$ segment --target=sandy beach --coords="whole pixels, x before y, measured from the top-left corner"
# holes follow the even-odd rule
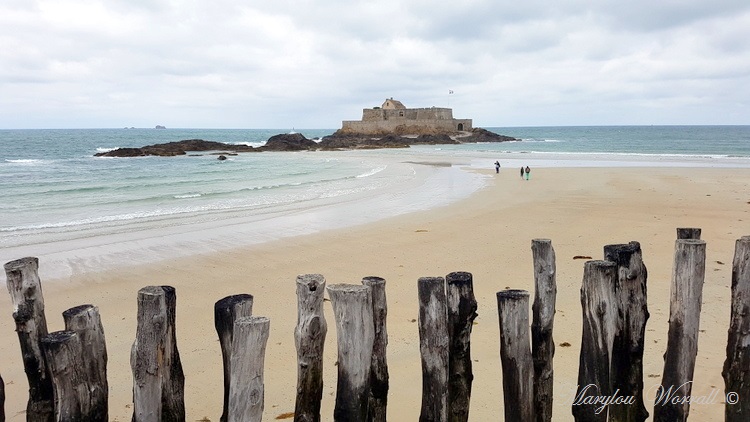
[[[644,365],[646,397],[651,402],[662,373],[668,323],[670,286],[676,227],[700,227],[708,248],[699,347],[692,395],[708,395],[714,388],[720,391],[718,403],[691,406],[691,420],[722,418],[724,381],[721,376],[727,338],[732,262],[735,240],[750,233],[750,169],[680,168],[535,168],[529,181],[520,180],[517,167],[503,168],[497,176],[493,170],[481,170],[491,177],[486,187],[459,202],[426,211],[418,211],[363,225],[330,230],[222,251],[205,253],[104,272],[87,271],[62,279],[42,279],[49,331],[62,329],[61,311],[86,302],[99,306],[106,335],[109,356],[110,420],[124,422],[132,417],[132,378],[128,354],[135,335],[137,290],[148,285],[171,285],[177,289],[177,339],[186,379],[187,420],[219,420],[222,404],[222,376],[221,355],[213,319],[213,303],[229,294],[248,293],[254,295],[254,314],[271,318],[271,330],[265,361],[265,421],[295,410],[296,356],[293,333],[296,322],[295,276],[320,272],[329,283],[359,283],[364,276],[385,277],[388,306],[389,421],[413,421],[419,418],[421,375],[417,322],[417,278],[424,276],[443,276],[454,271],[472,272],[479,313],[472,335],[474,378],[470,417],[472,421],[502,420],[503,402],[496,292],[510,287],[533,291],[531,239],[550,238],[557,256],[557,307],[554,332],[556,346],[554,421],[573,421],[570,404],[577,376],[581,331],[580,290],[584,261],[572,259],[578,255],[601,259],[603,245],[639,240],[648,272],[648,305],[651,316],[647,326]],[[6,384],[6,414],[9,421],[25,421],[27,386],[7,293],[0,296],[0,371]],[[336,383],[336,330],[330,302],[325,302],[328,331],[325,350],[323,420],[332,420]],[[653,403],[645,404],[653,415]]]

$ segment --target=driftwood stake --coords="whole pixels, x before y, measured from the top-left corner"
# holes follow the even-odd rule
[[[34,257],[28,257],[6,263],[4,267],[6,273],[7,285],[14,309],[13,315],[20,344],[24,367],[29,385],[29,399],[27,403],[26,415],[28,420],[44,422],[54,420],[53,403],[53,387],[41,345],[41,339],[48,334],[46,320],[44,312],[44,303],[41,284],[38,274],[38,259]]]
[[[741,422],[750,419],[750,355],[750,236],[745,236],[736,241],[732,272],[732,299],[730,319],[730,327],[728,331],[727,356],[722,373],[725,383],[725,394],[727,398],[725,412],[725,422]],[[739,399],[732,404],[733,398]]]
[[[534,421],[533,393],[533,384],[532,380],[533,364],[530,347],[529,328],[529,293],[524,290],[516,290],[512,289],[498,292],[496,296],[499,319],[500,339],[500,354],[503,378],[504,420],[510,422]]]
[[[419,331],[422,368],[422,400],[420,418],[420,422],[448,421],[449,346],[446,293],[444,277],[423,277],[418,279],[419,317]]]
[[[176,344],[175,323],[176,294],[174,288],[169,286],[147,286],[138,291],[138,309],[136,338],[131,351],[131,363],[134,379],[134,411],[133,422],[160,420],[165,421],[185,421],[184,394],[184,377]]]
[[[470,338],[474,320],[477,316],[477,302],[474,295],[472,274],[467,272],[454,272],[446,275],[447,291],[447,302],[449,341],[449,389],[448,404],[449,410],[448,421],[455,422],[464,422],[468,421],[471,390],[473,379],[472,365],[470,349]]]
[[[700,240],[701,236],[701,228],[677,228],[677,239],[689,239]]]
[[[235,321],[239,318],[252,316],[253,296],[246,294],[238,294],[225,297],[216,302],[214,308],[214,312],[215,328],[219,338],[222,355],[224,383],[224,392],[223,411],[219,421],[227,422],[228,403],[230,384],[232,343]]]
[[[327,323],[324,315],[323,306],[326,279],[320,274],[299,275],[296,279],[296,287],[298,310],[297,324],[294,335],[297,352],[297,387],[294,422],[319,422],[321,401],[323,392],[323,355],[325,339],[327,332]]]
[[[336,284],[327,287],[333,308],[337,331],[338,361],[338,375],[336,399],[334,411],[334,421],[366,421],[369,401],[369,388],[374,338],[374,328],[371,291],[369,287],[361,285]]]
[[[375,334],[374,338],[370,380],[370,390],[368,416],[368,422],[386,422],[387,399],[389,387],[389,378],[386,352],[388,341],[386,321],[387,313],[387,304],[385,288],[386,283],[383,278],[372,276],[363,278],[362,284],[371,288],[373,315]]]
[[[5,400],[5,392],[4,385],[5,385],[4,381],[0,375],[0,422],[5,422],[5,412],[4,408]]]
[[[647,270],[643,262],[640,245],[637,241],[627,244],[608,245],[604,247],[605,260],[617,263],[617,283],[615,291],[619,308],[617,327],[614,339],[611,364],[612,392],[617,391],[620,396],[634,398],[629,402],[614,402],[608,406],[610,420],[626,422],[644,422],[649,415],[643,401],[643,360],[646,323],[649,317],[647,306]]]
[[[552,418],[553,392],[553,361],[555,350],[553,335],[553,328],[556,300],[556,259],[554,250],[550,239],[532,239],[532,247],[535,289],[534,301],[532,306],[533,316],[531,327],[532,355],[534,368],[533,375],[534,404],[535,420],[539,422],[550,422]]]
[[[95,420],[108,421],[108,413],[107,353],[104,332],[98,308],[92,305],[88,304],[71,308],[63,312],[63,317],[65,324],[65,330],[75,332],[78,337],[81,347],[79,359],[82,365],[78,370],[84,375],[89,397],[85,405],[89,409],[85,411],[88,420]]]
[[[690,396],[697,349],[703,285],[705,274],[706,245],[703,240],[676,240],[675,254],[670,299],[670,313],[667,348],[664,358],[665,362],[661,386],[657,390],[654,407],[654,422],[665,422],[686,421],[689,411],[689,400],[679,400]]]
[[[607,421],[607,409],[600,410],[601,404],[591,402],[593,396],[608,396],[612,395],[610,372],[613,343],[616,330],[618,307],[615,297],[615,287],[617,279],[617,264],[607,261],[589,261],[585,263],[581,295],[583,319],[582,339],[579,364],[578,386],[572,405],[572,412],[576,422]]]
[[[107,408],[102,406],[102,396],[100,387],[92,382],[100,375],[89,372],[84,357],[82,339],[76,331],[58,331],[49,334],[42,339],[42,343],[53,384],[55,400],[55,420],[59,422],[87,421],[98,422],[107,422]]]
[[[242,317],[235,321],[232,347],[228,422],[261,422],[264,406],[264,360],[267,341],[269,336],[270,322],[267,317]]]

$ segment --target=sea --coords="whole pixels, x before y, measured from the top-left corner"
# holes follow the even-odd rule
[[[191,138],[261,147],[270,136],[291,131],[287,129],[40,129],[0,130],[0,259],[4,262],[30,255],[46,259],[44,274],[61,279],[80,271],[125,265],[266,242],[328,229],[338,229],[448,204],[466,197],[482,188],[493,174],[474,170],[490,170],[497,159],[504,168],[533,167],[669,166],[750,168],[750,126],[633,126],[567,127],[503,127],[486,129],[520,139],[516,142],[422,146],[400,149],[316,152],[263,152],[232,155],[225,162],[208,152],[172,157],[103,158],[94,154],[122,147],[135,147]],[[335,129],[295,130],[313,140],[333,133]]]

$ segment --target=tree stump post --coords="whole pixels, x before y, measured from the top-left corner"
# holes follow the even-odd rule
[[[531,327],[532,356],[534,369],[533,373],[534,407],[536,422],[550,422],[552,418],[553,392],[553,361],[555,350],[553,335],[553,330],[556,300],[556,256],[550,239],[532,239],[532,247],[535,289],[534,301],[532,307],[533,317]]]
[[[239,317],[235,322],[232,346],[229,406],[228,411],[228,422],[261,422],[264,406],[264,357],[271,323],[267,317]]]
[[[374,327],[371,288],[362,285],[336,284],[327,287],[333,309],[337,330],[338,370],[337,390],[334,414],[334,421],[365,421],[368,413],[371,365],[374,340]]]
[[[108,403],[107,354],[105,336],[98,308],[89,304],[72,307],[62,313],[65,325],[65,330],[75,332],[78,337],[81,346],[80,359],[82,365],[79,369],[85,376],[84,380],[89,391],[89,397],[85,405],[84,412],[87,416],[87,420],[108,421]],[[53,371],[53,384],[55,375]]]
[[[443,277],[423,277],[418,279],[419,317],[418,321],[422,370],[422,399],[420,417],[420,422],[443,422],[448,420],[449,372],[449,343],[445,281]]]
[[[745,236],[736,241],[732,272],[732,298],[730,322],[726,352],[727,356],[724,364],[722,373],[725,383],[725,395],[727,402],[725,409],[725,422],[738,422],[750,420],[750,258],[750,236]],[[731,399],[730,394],[734,394],[737,401],[730,403]]]
[[[176,345],[175,322],[176,294],[172,286],[147,286],[138,291],[138,309],[136,339],[131,350],[131,363],[134,379],[134,411],[133,422],[150,421],[159,420],[163,422],[183,422],[185,418],[184,397],[184,377]]]
[[[387,347],[388,341],[386,320],[387,314],[386,283],[383,278],[372,276],[363,278],[362,284],[371,288],[374,328],[374,339],[371,366],[369,403],[367,422],[386,422],[387,399],[389,387],[389,378],[387,360]]]
[[[321,274],[306,274],[297,276],[296,281],[297,307],[298,317],[294,335],[297,354],[297,385],[294,422],[319,422],[321,418],[320,411],[323,389],[323,356],[327,327],[323,306],[326,281]]]
[[[29,399],[27,403],[26,415],[29,420],[44,422],[50,422],[54,420],[53,402],[54,398],[52,382],[41,345],[41,339],[48,334],[41,283],[38,274],[38,259],[34,257],[28,257],[8,262],[4,265],[7,281],[7,286],[14,309],[13,315],[20,344],[24,367],[29,385]]]
[[[5,386],[4,379],[3,381],[1,374],[0,376],[0,422],[5,422],[5,411],[4,407],[5,401],[5,393],[4,384]]]
[[[643,358],[645,342],[645,329],[649,314],[647,307],[647,270],[643,262],[640,245],[636,242],[604,246],[604,259],[617,264],[617,285],[615,292],[619,309],[616,333],[614,339],[611,364],[611,377],[612,391],[619,391],[618,395],[625,397],[634,397],[633,403],[613,403],[608,406],[610,420],[629,422],[644,422],[649,416],[643,401]]]
[[[225,297],[216,302],[214,308],[214,313],[215,327],[220,343],[222,355],[224,388],[223,409],[220,421],[225,422],[227,421],[228,404],[230,384],[232,344],[235,321],[240,318],[252,316],[253,296],[248,294],[238,294]]]
[[[529,293],[524,290],[509,289],[501,291],[496,293],[499,319],[500,343],[500,354],[503,378],[504,420],[508,422],[525,422],[534,420],[533,385],[533,363],[530,346],[529,329]]]
[[[448,405],[449,409],[448,422],[467,422],[469,414],[471,390],[473,379],[472,365],[470,349],[470,338],[473,326],[473,322],[477,316],[477,302],[474,295],[472,274],[467,272],[452,272],[446,276],[447,294],[448,335],[450,343],[449,349],[448,388]]]
[[[102,406],[106,400],[102,395],[102,388],[98,385],[100,374],[90,371],[97,366],[89,364],[85,359],[90,358],[84,351],[83,338],[75,331],[66,330],[50,333],[42,339],[42,345],[52,380],[55,400],[55,421],[60,422],[90,421],[95,422],[108,422],[107,408]]]
[[[701,236],[701,228],[677,228],[677,239],[689,239],[700,240]]]
[[[680,239],[676,243],[670,300],[670,313],[667,348],[664,358],[665,362],[661,385],[657,390],[654,407],[654,422],[665,422],[686,421],[689,411],[689,401],[678,399],[690,396],[697,351],[703,284],[705,275],[706,244],[703,240]]]
[[[612,392],[610,373],[612,351],[619,308],[616,301],[615,288],[617,280],[617,265],[609,261],[589,261],[585,263],[581,295],[583,320],[582,339],[579,363],[578,386],[572,406],[572,412],[576,422],[607,421],[607,409],[600,409],[601,404],[589,402],[593,396],[610,396]]]

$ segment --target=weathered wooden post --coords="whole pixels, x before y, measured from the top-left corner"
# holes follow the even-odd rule
[[[471,390],[473,379],[472,365],[470,349],[470,338],[474,320],[477,316],[477,302],[474,295],[472,274],[467,272],[452,272],[446,276],[447,291],[448,335],[450,343],[449,350],[449,362],[448,375],[449,379],[448,404],[449,409],[448,420],[452,422],[464,422],[468,421]]]
[[[0,377],[0,422],[5,422],[5,413],[4,406],[5,400],[4,379],[3,381],[1,374]]]
[[[338,365],[338,375],[336,399],[334,413],[334,421],[365,421],[368,413],[371,364],[374,339],[374,326],[372,310],[372,297],[370,288],[363,285],[336,284],[327,287],[333,308],[337,331]]]
[[[664,358],[665,362],[661,385],[657,390],[654,408],[654,422],[665,422],[686,421],[689,411],[689,400],[680,400],[690,396],[697,352],[702,295],[702,290],[705,274],[706,245],[704,241],[691,239],[686,240],[680,239],[676,243],[670,300],[670,313],[667,348]]]
[[[619,308],[617,330],[614,339],[611,364],[612,391],[619,391],[620,397],[633,397],[632,403],[614,402],[608,406],[610,420],[626,422],[644,422],[649,415],[643,400],[643,360],[645,337],[645,329],[649,314],[647,307],[647,270],[643,262],[640,245],[637,241],[628,244],[608,245],[604,247],[605,260],[617,263],[617,287],[615,291]]]
[[[615,293],[615,285],[617,281],[617,265],[609,261],[589,261],[585,263],[581,295],[583,319],[582,339],[579,364],[578,386],[572,406],[572,413],[576,422],[607,421],[607,409],[600,410],[601,404],[589,402],[593,396],[610,396],[612,392],[610,374],[612,349],[616,329],[618,309]]]
[[[369,276],[362,279],[362,285],[370,287],[372,298],[374,329],[374,338],[370,382],[370,389],[368,415],[368,422],[386,422],[387,399],[389,387],[389,378],[386,352],[388,341],[386,320],[387,314],[387,305],[384,278]]]
[[[553,328],[556,300],[556,259],[554,250],[550,239],[532,239],[532,247],[535,289],[535,295],[532,307],[533,317],[531,327],[531,334],[533,366],[534,413],[537,422],[550,422],[552,418],[553,392],[553,361],[555,350],[553,335]]]
[[[449,372],[449,347],[447,309],[445,282],[444,277],[423,277],[418,279],[419,316],[418,320],[422,369],[422,400],[420,418],[420,422],[443,422],[448,420]]]
[[[87,421],[98,422],[107,422],[107,408],[102,406],[103,402],[101,387],[94,383],[100,374],[91,373],[85,360],[84,349],[81,336],[76,331],[58,331],[49,334],[42,339],[42,346],[50,372],[53,385],[55,401],[55,420],[59,422]]]
[[[161,420],[162,422],[173,421],[181,422],[185,420],[184,396],[184,376],[176,344],[175,323],[176,297],[175,289],[170,286],[147,286],[138,291],[138,309],[136,338],[131,351],[131,363],[134,379],[134,411],[133,422]]]
[[[736,241],[732,272],[732,301],[730,319],[730,327],[728,331],[727,356],[722,373],[725,383],[725,395],[726,399],[725,416],[725,422],[738,422],[750,420],[750,365],[750,236],[745,236]]]
[[[701,236],[701,228],[677,228],[677,239],[689,239],[700,240]]]
[[[44,312],[44,303],[41,284],[38,274],[38,259],[34,257],[28,257],[8,262],[4,265],[7,281],[7,286],[14,309],[13,315],[20,344],[24,367],[29,385],[29,399],[27,403],[26,415],[29,420],[45,422],[54,420],[53,402],[54,398],[52,383],[41,346],[41,339],[48,334],[46,320]]]
[[[224,392],[223,409],[220,421],[227,422],[228,403],[230,384],[232,343],[234,330],[234,324],[236,320],[243,317],[252,316],[253,296],[248,294],[238,294],[225,297],[216,302],[214,308],[214,312],[215,328],[219,338],[222,355],[224,383]]]
[[[529,327],[529,293],[524,290],[511,289],[497,292],[497,305],[499,317],[500,343],[500,355],[502,367],[503,378],[504,420],[508,422],[525,422],[534,420],[533,385],[533,362],[530,348]]]
[[[261,422],[264,406],[264,363],[265,351],[269,334],[270,322],[267,317],[239,317],[235,322],[232,346],[229,405],[228,410],[228,422]]]
[[[89,304],[72,307],[62,313],[65,325],[65,330],[75,332],[78,337],[81,349],[80,357],[76,359],[82,363],[78,370],[83,377],[89,396],[85,403],[84,411],[87,416],[86,420],[95,420],[108,421],[108,406],[107,353],[104,332],[98,308]],[[51,368],[54,383],[55,377],[54,368]]]
[[[299,422],[319,422],[321,401],[323,392],[323,355],[325,339],[327,332],[327,324],[324,314],[323,305],[325,289],[325,278],[319,274],[307,274],[297,276],[296,285],[298,318],[294,335],[297,354],[297,386],[294,421]]]

